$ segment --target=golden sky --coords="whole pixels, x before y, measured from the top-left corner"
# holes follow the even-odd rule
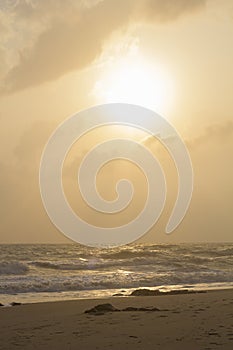
[[[233,0],[57,0],[0,0],[0,111],[1,131],[0,166],[1,222],[0,243],[25,242],[67,242],[64,236],[59,233],[50,222],[41,203],[38,182],[39,161],[45,144],[55,127],[69,116],[84,108],[107,102],[123,102],[139,104],[159,112],[174,125],[186,142],[193,162],[195,179],[193,198],[189,211],[183,222],[171,236],[165,236],[164,228],[175,199],[177,188],[176,172],[167,155],[158,145],[151,145],[149,139],[145,142],[159,157],[167,175],[169,194],[165,210],[159,222],[141,241],[154,242],[207,241],[232,241],[233,233],[232,207],[233,179],[232,151],[233,145]],[[138,169],[121,161],[117,166],[115,162],[99,174],[100,193],[105,197],[114,198],[114,182],[126,174],[132,177],[136,189],[134,201],[124,214],[110,218],[99,216],[89,210],[82,202],[72,176],[91,142],[101,139],[110,131],[95,131],[73,148],[66,162],[64,172],[64,186],[73,208],[85,218],[96,224],[112,225],[125,222],[138,213],[144,200],[144,180]],[[118,134],[125,133],[139,137],[130,130],[115,129],[110,132]]]

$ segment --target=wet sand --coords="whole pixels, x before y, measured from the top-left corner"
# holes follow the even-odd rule
[[[171,295],[159,296],[113,297],[108,299],[67,301],[21,305],[8,308],[0,307],[0,350],[23,349],[54,349],[58,350],[75,349],[87,350],[98,349],[112,349],[117,350],[121,349],[172,350],[203,350],[219,349],[224,350],[233,349],[233,290],[221,290],[198,294]],[[119,310],[129,307],[140,308],[157,308],[160,310],[148,311],[128,311],[106,312],[98,314],[90,314],[84,312],[98,304],[110,303]]]

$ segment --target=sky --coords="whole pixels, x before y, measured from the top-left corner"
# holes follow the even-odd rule
[[[200,242],[233,241],[232,201],[233,189],[233,167],[232,163],[233,137],[233,2],[228,0],[68,0],[0,0],[0,115],[1,127],[0,170],[1,222],[0,243],[66,243],[71,242],[56,229],[49,219],[42,205],[39,187],[39,168],[42,152],[49,137],[56,127],[68,117],[83,109],[99,104],[111,102],[122,102],[138,104],[156,111],[173,124],[185,141],[191,156],[194,172],[194,189],[192,201],[187,214],[180,226],[169,236],[163,232],[174,204],[177,192],[177,176],[175,168],[164,149],[145,135],[130,129],[114,128],[94,131],[84,137],[71,150],[64,165],[63,184],[66,195],[74,211],[92,224],[111,227],[128,222],[140,212],[145,201],[146,183],[138,168],[122,160],[113,162],[102,169],[98,175],[97,184],[100,194],[108,200],[114,200],[116,181],[122,177],[129,176],[135,186],[135,197],[126,211],[115,215],[99,214],[90,209],[82,200],[75,176],[78,167],[85,154],[92,145],[110,135],[126,135],[136,139],[141,138],[160,160],[167,177],[168,195],[165,209],[158,223],[139,242]]]

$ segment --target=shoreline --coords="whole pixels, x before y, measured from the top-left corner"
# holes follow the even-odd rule
[[[109,349],[118,350],[122,348],[148,350],[152,349],[175,350],[188,349],[192,350],[201,349],[213,349],[230,350],[233,346],[233,289],[227,289],[206,291],[206,293],[194,293],[171,295],[119,297],[114,297],[99,299],[83,299],[25,304],[8,308],[0,307],[1,350],[22,349],[75,349],[80,348],[85,350],[100,349]],[[112,304],[119,312],[104,312],[100,314],[87,314],[86,311],[100,304]],[[145,311],[147,307],[159,309],[154,312]],[[132,311],[123,312],[124,308],[131,308]],[[135,310],[141,307],[143,311]]]
[[[72,291],[68,292],[67,291],[55,292],[34,292],[10,294],[0,294],[0,305],[5,306],[10,306],[11,303],[30,304],[55,302],[75,300],[101,300],[120,296],[125,297],[129,297],[132,292],[139,290],[144,290],[161,291],[164,295],[178,291],[185,291],[189,293],[204,292],[208,292],[226,290],[233,289],[233,285],[231,281],[229,284],[223,283],[215,283],[206,285],[202,284],[188,285],[187,286],[183,285],[156,286],[152,287],[124,288],[115,289],[95,290]]]

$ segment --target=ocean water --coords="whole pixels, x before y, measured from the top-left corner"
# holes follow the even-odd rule
[[[36,302],[67,299],[97,297],[99,298],[112,295],[120,292],[124,295],[128,295],[132,289],[147,287],[163,290],[180,289],[196,289],[227,288],[233,286],[233,243],[226,243],[216,244],[174,244],[132,245],[108,249],[102,249],[90,248],[76,244],[64,245],[0,245],[0,302],[4,304],[14,301],[27,302]]]

